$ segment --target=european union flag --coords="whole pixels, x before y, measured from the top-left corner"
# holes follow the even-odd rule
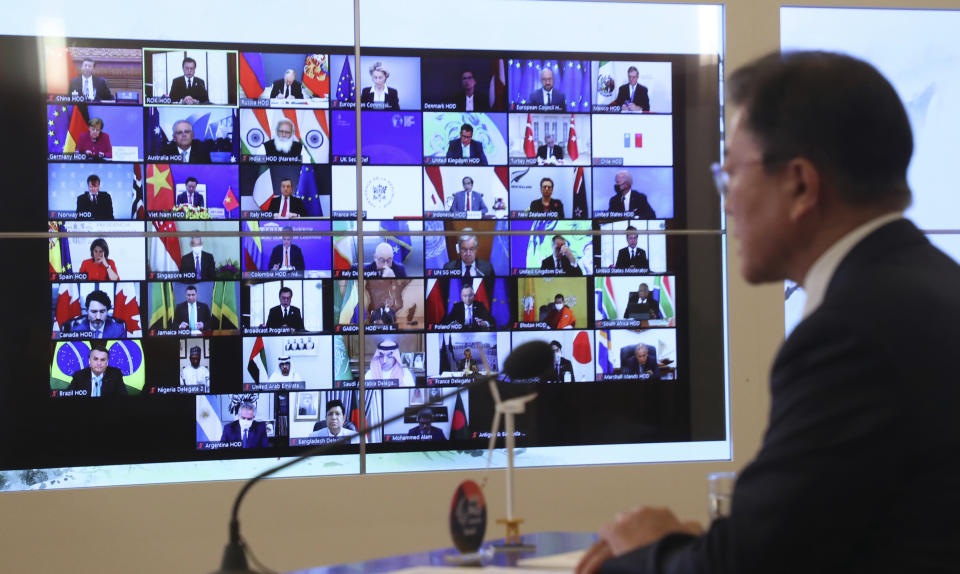
[[[316,178],[316,174],[314,166],[304,165],[301,169],[297,192],[297,195],[303,200],[308,217],[320,217],[323,215],[319,189]]]
[[[350,67],[350,60],[348,56],[344,62],[344,66],[341,72],[338,82],[336,94],[336,101],[355,101],[355,86]]]
[[[407,221],[382,221],[381,228],[384,232],[384,240],[393,247],[394,253],[394,260],[403,264],[412,251],[412,240],[410,236],[402,234],[410,230]]]

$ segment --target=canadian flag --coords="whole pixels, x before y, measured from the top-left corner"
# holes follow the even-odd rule
[[[526,124],[524,140],[524,151],[527,158],[532,158],[536,157],[536,149],[533,132],[532,119],[532,115],[528,113]]]
[[[55,332],[59,332],[65,323],[69,320],[80,315],[81,311],[81,306],[79,298],[79,288],[77,284],[61,284],[59,287],[55,313],[55,322],[53,327]]]
[[[141,323],[140,310],[138,301],[139,297],[137,283],[126,282],[124,283],[117,283],[115,289],[113,318],[124,321],[128,335],[136,337],[141,335]]]
[[[568,157],[571,161],[575,161],[579,156],[577,141],[577,137],[575,125],[575,116],[571,113],[567,150]]]

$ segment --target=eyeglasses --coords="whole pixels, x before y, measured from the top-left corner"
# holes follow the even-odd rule
[[[730,189],[730,174],[724,168],[722,164],[718,162],[713,162],[710,167],[716,189],[721,198],[725,199],[729,193]],[[740,162],[739,165],[744,166],[754,164],[764,164],[771,165],[770,161],[763,158],[756,158],[756,159]]]

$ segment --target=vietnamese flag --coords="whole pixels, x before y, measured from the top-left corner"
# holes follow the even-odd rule
[[[532,158],[536,157],[536,149],[533,132],[532,119],[532,115],[528,112],[524,138],[524,151],[527,158]]]
[[[223,201],[223,205],[225,209],[229,212],[239,207],[239,203],[236,196],[232,190],[232,186],[229,186],[226,194]]]
[[[575,125],[575,117],[572,113],[571,116],[567,147],[568,158],[572,161],[578,160],[579,155],[576,130]]]
[[[171,211],[175,204],[175,190],[170,165],[168,164],[147,164],[147,195],[148,209],[152,211]]]

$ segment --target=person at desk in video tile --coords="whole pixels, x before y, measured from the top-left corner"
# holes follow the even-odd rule
[[[441,430],[432,426],[433,416],[432,408],[425,407],[418,412],[417,419],[418,425],[407,432],[408,436],[421,436],[419,437],[430,436],[429,440],[442,441],[447,439]]]
[[[91,257],[83,261],[79,270],[80,273],[87,273],[87,281],[119,281],[119,276],[115,262],[109,258],[109,248],[105,239],[101,238],[97,238],[90,244],[90,251]]]
[[[91,332],[91,339],[119,339],[126,338],[127,332],[125,323],[108,315],[111,305],[111,300],[105,292],[100,290],[93,290],[85,297],[86,314],[71,319],[64,324],[62,332],[82,333]]]
[[[208,103],[209,99],[204,80],[194,75],[196,70],[197,63],[192,57],[185,57],[182,63],[182,70],[184,74],[172,80],[169,96],[174,103],[179,103],[192,105]]]
[[[535,213],[544,213],[553,212],[557,213],[557,219],[565,219],[564,207],[562,201],[551,198],[554,188],[554,183],[552,179],[545,177],[540,180],[540,186],[541,198],[533,200],[530,204],[529,211]]]
[[[475,301],[475,292],[470,283],[462,286],[460,293],[461,300],[454,304],[447,316],[442,319],[442,325],[457,324],[462,325],[464,329],[496,329],[496,321],[489,311],[481,302]]]
[[[640,283],[637,290],[629,294],[627,306],[625,310],[625,317],[629,319],[634,318],[643,320],[648,319],[660,319],[662,316],[658,301],[652,296],[646,283]]]
[[[641,269],[645,270],[649,268],[649,262],[645,251],[641,248],[637,247],[638,239],[637,229],[632,226],[628,226],[626,230],[626,235],[627,247],[621,248],[618,252],[617,258],[614,267],[618,269]]]
[[[265,448],[270,446],[265,422],[255,420],[256,406],[251,402],[242,402],[239,407],[236,421],[224,425],[221,438],[222,442],[242,442],[242,448]]]
[[[193,127],[190,121],[186,120],[179,120],[173,125],[174,135],[174,141],[168,143],[162,150],[162,154],[169,156],[180,156],[179,162],[183,163],[210,163],[211,159],[210,152],[204,141],[195,141],[194,136]]]
[[[303,317],[301,311],[298,307],[291,305],[293,294],[292,289],[286,286],[282,286],[279,292],[279,298],[280,304],[271,308],[269,312],[266,327],[271,328],[281,328],[290,329],[296,331],[304,331],[304,326]]]
[[[66,390],[73,391],[86,391],[90,397],[102,397],[128,395],[123,379],[122,371],[118,368],[109,366],[109,353],[105,348],[98,346],[92,346],[89,355],[89,366],[79,370],[74,373],[70,384]]]
[[[561,270],[564,275],[573,276],[582,276],[582,272],[577,263],[576,256],[570,248],[568,243],[564,237],[558,235],[553,237],[552,241],[553,245],[553,254],[543,259],[540,268],[544,270]]]
[[[180,330],[187,329],[194,331],[202,331],[209,328],[211,314],[209,306],[205,303],[198,301],[198,291],[196,285],[188,285],[185,290],[185,298],[186,300],[176,305],[174,312],[174,318],[173,323]]]
[[[96,101],[113,100],[113,95],[105,78],[94,75],[96,62],[89,58],[84,58],[81,64],[80,71],[81,75],[70,80],[68,90],[71,95],[82,95],[88,101]]]
[[[337,399],[333,399],[326,402],[326,414],[325,418],[326,426],[310,433],[308,437],[329,437],[338,439],[342,437],[354,437],[348,442],[355,443],[357,440],[357,432],[344,427],[345,417],[343,403]]]
[[[91,174],[87,179],[88,191],[82,194],[77,197],[76,212],[91,212],[91,219],[96,220],[113,220],[114,218],[112,199],[109,193],[100,190],[101,181],[99,176],[95,174]]]

